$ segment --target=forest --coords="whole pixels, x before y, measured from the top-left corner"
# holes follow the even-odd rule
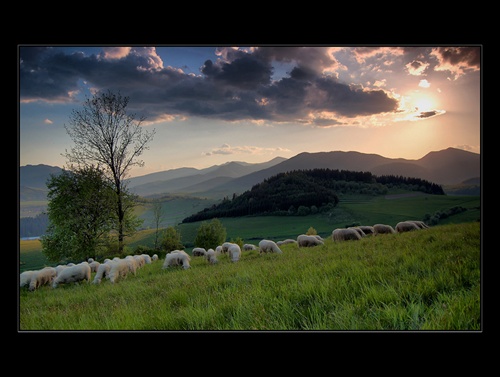
[[[417,178],[389,175],[378,177],[369,172],[362,172],[343,170],[321,169],[311,169],[309,170],[296,170],[275,175],[254,186],[240,195],[234,194],[231,199],[224,197],[221,203],[209,207],[184,219],[183,223],[200,221],[218,217],[235,217],[251,215],[303,215],[332,210],[338,203],[340,194],[386,195],[390,190],[397,189],[412,191],[420,191],[428,194],[445,195],[442,186]]]

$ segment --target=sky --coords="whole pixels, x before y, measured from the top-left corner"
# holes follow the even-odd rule
[[[72,111],[82,109],[84,101],[100,91],[110,90],[129,98],[127,112],[145,120],[140,125],[155,135],[140,158],[145,165],[129,170],[130,177],[184,167],[204,168],[232,161],[254,163],[265,162],[279,156],[289,158],[303,152],[354,151],[377,154],[389,158],[419,159],[428,153],[452,147],[481,154],[481,45],[387,45],[383,46],[365,45],[277,45],[245,46],[179,45],[103,46],[18,45],[18,98],[19,166],[43,164],[64,167],[67,162],[63,154],[75,145],[66,130]]]

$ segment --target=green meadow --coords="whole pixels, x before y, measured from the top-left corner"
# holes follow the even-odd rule
[[[239,262],[231,262],[226,255],[219,256],[219,263],[210,266],[203,257],[192,257],[190,270],[174,267],[162,269],[162,259],[145,266],[114,284],[105,279],[98,285],[82,283],[62,285],[55,289],[44,285],[32,293],[23,287],[19,292],[19,328],[20,332],[45,331],[182,331],[240,331],[244,332],[289,331],[412,331],[456,331],[473,332],[482,330],[481,303],[481,256],[480,221],[438,225],[425,229],[406,233],[372,236],[356,241],[334,242],[327,237],[324,245],[308,248],[286,245],[282,246],[283,254],[260,254],[256,251],[243,251]],[[278,232],[276,227],[270,234]]]

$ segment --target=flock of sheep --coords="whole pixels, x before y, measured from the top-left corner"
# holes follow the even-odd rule
[[[39,270],[33,270],[25,271],[20,274],[20,287],[28,287],[31,292],[44,285],[52,285],[52,288],[56,288],[61,284],[78,283],[84,281],[91,283],[91,273],[96,272],[92,284],[100,284],[104,277],[114,283],[124,278],[130,273],[135,275],[137,270],[143,266],[158,260],[158,255],[141,254],[141,255],[129,255],[124,258],[116,257],[112,259],[106,259],[101,263],[92,259],[77,264],[71,263],[54,267],[45,267]],[[407,232],[430,227],[421,221],[409,220],[397,223],[396,227],[384,224],[376,224],[372,226],[359,226],[335,229],[332,233],[332,240],[335,242],[351,240],[360,240],[364,236]],[[301,234],[295,239],[288,239],[276,242],[266,239],[261,240],[258,245],[248,244],[243,245],[243,251],[256,250],[260,253],[282,253],[280,245],[292,243],[300,247],[312,247],[324,244],[324,239],[318,235],[311,235]],[[241,247],[237,243],[225,242],[214,249],[210,248],[206,250],[200,247],[193,248],[192,257],[203,256],[210,265],[218,263],[218,255],[227,254],[231,262],[239,262],[242,252]],[[185,269],[190,268],[191,256],[183,250],[175,250],[166,254],[162,269],[166,269],[173,266],[180,266]]]

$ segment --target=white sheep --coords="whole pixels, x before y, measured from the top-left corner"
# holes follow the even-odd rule
[[[335,241],[340,241],[355,240],[359,240],[362,238],[360,234],[356,230],[347,228],[336,228],[332,233],[332,240]]]
[[[100,262],[93,260],[90,262],[88,262],[90,267],[91,267],[91,272],[97,272],[97,270],[100,264]],[[88,258],[91,259],[93,258]]]
[[[195,247],[194,249],[193,247],[192,254],[194,256],[204,256],[206,255],[206,251],[205,248],[199,247]]]
[[[144,260],[145,260],[145,264],[151,264],[152,262],[151,256],[148,254],[144,254],[146,253],[142,254],[141,254]]]
[[[314,235],[310,235],[302,234],[297,237],[297,245],[300,247],[312,247],[322,245],[324,244],[324,241]]]
[[[162,267],[162,269],[166,269],[172,266],[181,266],[185,269],[187,269],[191,267],[189,261],[190,263],[190,257],[187,253],[182,250],[174,250],[166,255],[166,257]]]
[[[409,221],[405,221],[401,222],[398,222],[396,225],[395,229],[397,233],[407,232],[410,231],[419,230],[421,229],[418,225],[413,222]]]
[[[139,268],[143,267],[146,263],[146,262],[145,258],[141,255],[133,255],[132,257],[136,260],[137,268]]]
[[[214,264],[218,263],[218,259],[217,259],[215,251],[213,249],[209,248],[206,252],[205,257],[209,264]]]
[[[255,245],[251,244],[244,244],[243,246],[243,250],[248,251],[255,250],[258,248]]]
[[[158,254],[154,253],[156,254],[153,254],[151,258],[152,262],[160,260],[159,259],[159,258]]]
[[[348,229],[353,229],[359,233],[361,237],[365,237],[366,235],[364,231],[358,226],[354,226],[356,227],[348,227]]]
[[[24,287],[25,286],[29,286],[32,278],[32,276],[36,274],[36,271],[34,270],[28,270],[21,273],[20,274],[20,288]]]
[[[358,227],[366,234],[364,235],[373,235],[374,233],[374,228],[375,227],[366,225],[362,225]]]
[[[422,221],[416,220],[407,220],[407,222],[409,222],[413,223],[418,227],[421,229],[426,229],[430,227]]]
[[[221,246],[222,249],[221,250],[222,253],[227,253],[228,251],[229,246],[233,245],[232,244],[231,242],[224,242]]]
[[[139,267],[137,261],[138,260],[131,255],[128,255],[123,259],[126,260],[129,267],[129,272],[130,272],[134,275],[136,275],[136,272]]]
[[[52,288],[57,288],[61,284],[65,284],[74,282],[77,283],[84,280],[89,284],[91,277],[91,270],[90,266],[88,262],[81,262],[81,263],[68,267],[60,271],[60,272],[52,282]]]
[[[259,245],[260,253],[266,253],[270,252],[275,253],[282,253],[281,249],[278,246],[275,242],[271,240],[264,239],[259,242]]]
[[[384,224],[376,224],[373,226],[374,230],[374,235],[383,234],[392,234],[396,233],[396,232],[392,226]]]
[[[240,259],[241,253],[241,249],[239,245],[234,243],[228,247],[228,254],[229,258],[232,262],[236,262]]]
[[[110,260],[107,260],[109,261],[100,264],[94,277],[94,280],[91,282],[94,284],[100,284],[103,278],[105,277],[109,280],[109,275],[111,268],[111,267],[114,262]]]
[[[293,244],[291,243],[298,245],[297,240],[291,239],[287,239],[280,241],[279,241],[275,243],[279,246],[287,244]]]
[[[41,286],[50,284],[56,276],[56,269],[53,267],[45,267],[36,271],[31,277],[29,288],[30,291],[34,291]]]
[[[120,258],[117,260],[113,260],[110,270],[109,275],[107,275],[111,283],[115,283],[122,279],[126,278],[128,274],[130,271],[130,262],[125,259],[120,259]]]
[[[216,247],[215,251],[215,255],[220,255],[222,252],[222,246],[220,245]]]

